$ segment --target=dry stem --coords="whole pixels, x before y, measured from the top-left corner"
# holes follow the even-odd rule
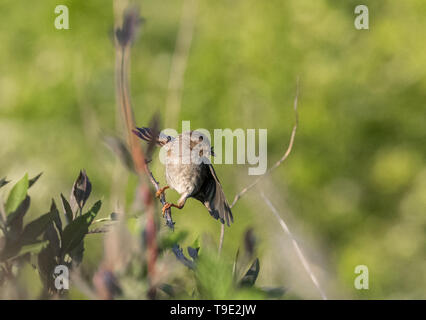
[[[293,107],[295,114],[295,122],[291,134],[288,146],[286,151],[282,157],[270,168],[268,169],[266,173],[260,176],[254,181],[242,190],[235,196],[233,201],[230,206],[232,209],[239,199],[246,193],[258,184],[261,180],[267,176],[278,167],[287,159],[290,154],[292,150],[299,121],[298,117],[298,113],[297,106],[298,108],[299,86],[299,77],[297,80],[296,95],[294,101]],[[223,245],[225,229],[223,223],[221,226],[221,231],[219,245],[219,255],[220,255]]]
[[[278,212],[269,199],[268,199],[261,190],[261,195],[265,202],[271,210],[272,212],[278,220],[284,232],[288,235],[292,242],[292,244],[306,272],[307,272],[315,286],[318,290],[323,300],[328,300],[325,294],[321,288],[317,279],[310,267],[310,266],[303,254],[297,242],[290,231],[288,227]]]
[[[152,174],[149,170],[145,160],[145,156],[141,146],[137,138],[132,131],[135,127],[135,123],[130,100],[129,79],[128,73],[130,60],[130,50],[132,42],[135,38],[138,26],[141,20],[138,12],[135,8],[126,10],[124,14],[123,25],[122,29],[116,29],[116,35],[115,39],[116,47],[116,90],[118,105],[124,122],[127,135],[127,139],[135,170],[139,178],[139,184],[138,191],[146,209],[146,228],[145,232],[146,236],[148,269],[148,276],[150,283],[150,288],[148,294],[149,298],[155,298],[155,289],[152,284],[152,280],[155,274],[155,266],[157,254],[156,232],[154,211],[153,194],[149,189],[148,185],[148,181]]]

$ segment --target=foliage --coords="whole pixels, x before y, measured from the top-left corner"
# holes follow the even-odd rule
[[[2,246],[0,252],[0,262],[3,266],[0,270],[0,279],[4,279],[11,271],[11,267],[14,261],[21,259],[31,253],[38,253],[48,245],[48,241],[40,239],[46,227],[53,219],[53,215],[49,212],[30,222],[23,226],[24,218],[30,206],[30,197],[27,193],[28,189],[35,183],[39,176],[29,181],[27,173],[23,178],[14,185],[10,192],[5,205],[1,203],[0,207],[5,209],[1,211],[0,220],[0,228],[2,231],[2,236],[0,239]],[[5,177],[1,181],[6,182]],[[2,182],[2,187],[6,184]]]
[[[69,269],[80,264],[83,258],[84,246],[84,239],[89,232],[89,228],[101,207],[101,201],[96,202],[86,213],[82,214],[82,210],[91,192],[91,184],[85,172],[81,170],[79,176],[73,186],[71,194],[71,203],[75,204],[73,210],[66,199],[61,193],[61,198],[63,206],[64,226],[54,200],[52,199],[50,210],[36,219],[28,223],[23,228],[23,220],[30,206],[30,198],[27,193],[28,189],[37,181],[41,174],[28,181],[27,174],[12,187],[4,207],[8,218],[0,220],[0,226],[3,233],[0,243],[4,243],[0,253],[0,280],[4,281],[13,279],[12,267],[19,264],[22,260],[29,261],[29,255],[37,255],[37,262],[35,267],[38,271],[47,291],[51,293],[56,290],[54,285],[55,267],[59,265],[67,265]],[[4,177],[1,181],[6,181]]]

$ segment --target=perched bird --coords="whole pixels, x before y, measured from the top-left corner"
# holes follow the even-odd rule
[[[190,131],[182,133],[175,138],[161,134],[155,136],[152,129],[143,127],[132,130],[136,135],[147,142],[155,142],[156,144],[165,148],[165,156],[166,180],[168,185],[158,190],[155,196],[159,197],[166,189],[170,187],[175,190],[181,195],[177,204],[167,203],[163,206],[162,210],[164,215],[165,210],[171,207],[175,207],[179,209],[183,208],[188,198],[194,198],[202,202],[214,219],[220,219],[221,224],[233,222],[233,217],[232,213],[214,169],[210,161],[209,157],[214,154],[213,149],[207,136],[197,131]]]

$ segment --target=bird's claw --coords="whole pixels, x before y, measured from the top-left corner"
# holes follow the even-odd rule
[[[160,197],[162,193],[164,193],[165,190],[169,188],[169,186],[164,186],[166,187],[161,188],[156,192],[155,196],[158,198]]]
[[[173,205],[170,203],[166,202],[163,207],[162,210],[162,214],[164,218],[165,216],[165,211],[171,207]]]

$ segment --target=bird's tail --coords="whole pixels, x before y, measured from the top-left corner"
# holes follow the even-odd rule
[[[229,227],[233,220],[233,216],[229,205],[227,201],[222,188],[220,184],[215,180],[216,187],[215,185],[216,192],[214,197],[210,198],[208,202],[208,210],[213,217],[217,213],[219,214],[219,218],[222,224],[226,223]]]
[[[227,201],[221,185],[211,164],[208,165],[211,174],[210,178],[206,179],[198,194],[197,193],[194,197],[202,202],[208,210],[211,216],[216,219],[220,220],[223,225],[225,223],[229,226],[233,221],[233,217],[230,206]]]

